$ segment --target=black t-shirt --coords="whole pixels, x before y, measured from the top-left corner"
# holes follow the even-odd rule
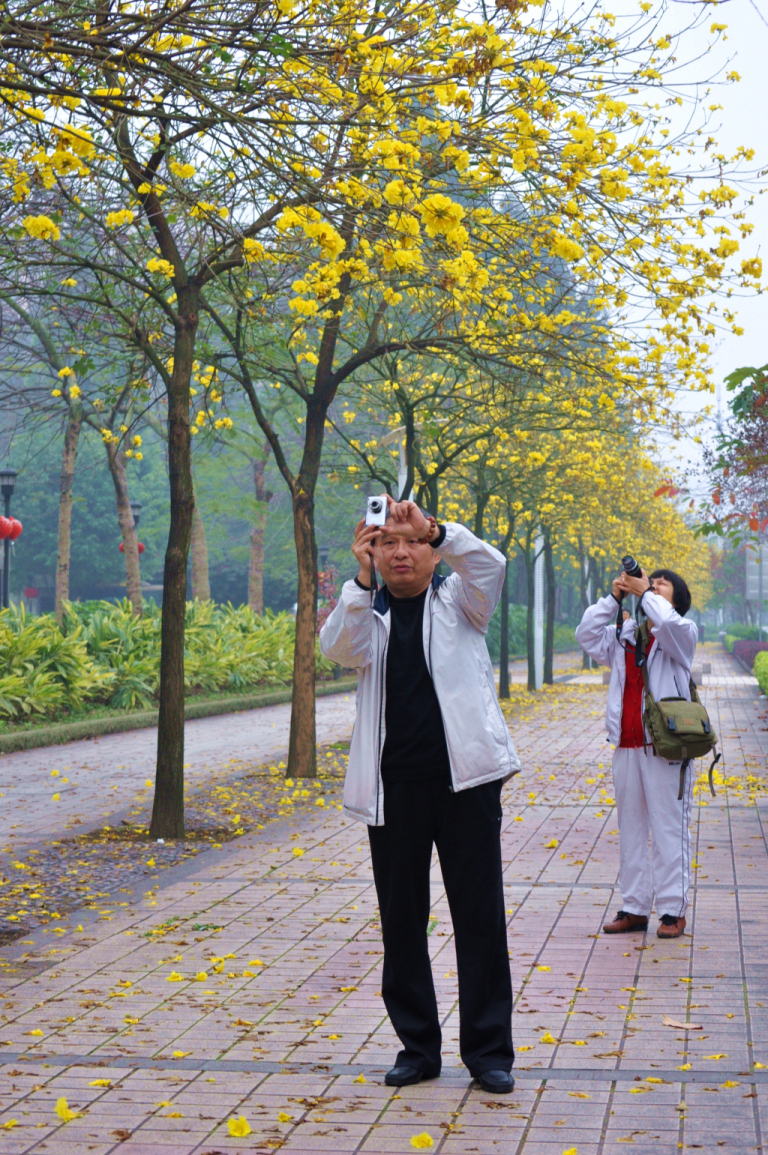
[[[382,758],[382,776],[385,782],[441,778],[450,781],[450,767],[441,711],[425,656],[423,638],[423,621],[425,601],[428,589],[413,598],[397,598],[389,594],[390,618],[390,635],[387,655],[385,724],[386,735]]]

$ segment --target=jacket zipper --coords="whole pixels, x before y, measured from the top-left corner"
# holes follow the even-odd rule
[[[432,666],[432,656],[431,652],[433,621],[432,618],[432,600],[436,595],[436,591],[431,588],[428,604],[425,604],[425,609],[428,613],[429,617],[429,633],[427,659],[429,674],[434,686],[434,680]],[[451,790],[455,793],[455,784],[451,759],[446,737],[446,747],[449,758],[449,774],[451,781]],[[441,721],[442,719],[442,711],[436,687],[435,692],[441,713]]]
[[[382,620],[382,624],[385,629],[385,642],[382,654],[380,671],[381,683],[381,691],[378,730],[378,737],[379,743],[377,777],[376,802],[376,825],[379,825],[379,803],[381,791],[381,764],[383,756],[382,727],[384,716],[386,688],[386,659],[388,651],[389,633]]]

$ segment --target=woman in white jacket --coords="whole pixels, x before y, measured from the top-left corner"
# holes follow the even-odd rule
[[[690,697],[689,684],[697,637],[696,623],[686,618],[692,600],[685,581],[672,571],[663,569],[634,578],[624,573],[612,583],[613,593],[587,609],[575,634],[580,645],[596,661],[611,668],[606,720],[607,740],[614,744],[613,774],[620,833],[620,886],[623,908],[603,929],[607,934],[647,929],[654,891],[660,921],[658,937],[679,938],[685,927],[691,876],[691,847],[689,827],[692,798],[692,776],[688,772],[682,799],[678,800],[680,763],[671,763],[656,756],[643,724],[644,693],[641,669],[635,665],[635,636],[637,624],[631,617],[624,621],[619,639],[616,632],[617,608],[624,593],[637,596],[650,628],[646,662],[650,691],[657,700],[666,697]]]

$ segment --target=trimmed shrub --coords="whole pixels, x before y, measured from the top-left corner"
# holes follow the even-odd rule
[[[79,710],[88,704],[104,703],[119,710],[154,706],[159,688],[159,669],[161,612],[154,603],[147,604],[142,619],[133,617],[129,601],[118,602],[68,603],[61,630],[51,614],[33,618],[14,608],[0,612],[0,717],[19,718],[25,715]],[[185,649],[185,683],[187,691],[240,691],[252,686],[280,686],[290,684],[292,676],[295,621],[288,612],[258,616],[247,607],[219,606],[211,602],[187,603]],[[335,665],[320,654],[316,646],[317,672],[329,677]]]
[[[742,639],[737,639],[734,643],[732,651],[734,657],[742,663],[746,668],[752,670],[755,658],[758,653],[768,651],[768,641],[764,642],[754,641]]]
[[[763,650],[756,655],[754,661],[753,671],[758,681],[760,688],[764,694],[768,695],[768,651]]]

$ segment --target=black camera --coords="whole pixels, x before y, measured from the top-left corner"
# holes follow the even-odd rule
[[[632,555],[627,555],[622,558],[622,567],[624,571],[628,576],[638,578],[642,576],[642,570],[640,565]]]

